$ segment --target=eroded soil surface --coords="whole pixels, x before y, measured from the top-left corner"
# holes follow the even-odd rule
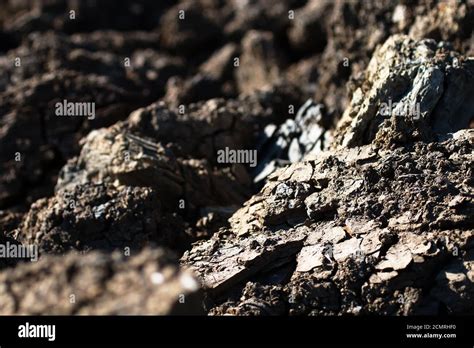
[[[6,248],[38,251],[40,260],[31,262],[24,257],[0,257],[0,314],[108,314],[359,315],[472,314],[474,310],[474,130],[474,2],[470,0],[357,1],[281,0],[236,1],[232,0],[130,1],[118,7],[115,0],[94,2],[63,0],[29,2],[0,0],[0,256]],[[94,114],[58,116],[58,105],[64,102],[93,104]],[[220,158],[223,150],[256,155],[255,162]]]

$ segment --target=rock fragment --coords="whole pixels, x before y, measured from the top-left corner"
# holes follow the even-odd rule
[[[404,35],[396,35],[391,37],[375,52],[366,72],[365,87],[360,87],[354,92],[351,103],[341,119],[335,134],[335,145],[352,147],[370,143],[374,140],[382,144],[399,144],[417,140],[428,141],[434,139],[445,139],[449,134],[468,127],[471,121],[474,107],[470,97],[474,90],[474,84],[470,77],[474,70],[474,61],[451,50],[442,42],[438,43],[432,40],[415,41]]]
[[[255,182],[261,182],[270,175],[278,168],[290,163],[300,162],[305,156],[318,155],[326,145],[327,137],[327,133],[323,123],[323,105],[314,103],[312,100],[307,100],[298,111],[294,119],[289,118],[282,124],[278,127],[274,124],[267,125],[261,134],[258,147],[260,160],[255,172]]]
[[[219,294],[251,276],[266,269],[271,269],[274,263],[280,263],[292,258],[302,245],[303,235],[294,230],[280,230],[275,233],[265,232],[258,234],[238,237],[240,242],[219,240],[218,234],[199,246],[190,253],[184,253],[182,260],[183,264],[191,266],[191,270],[200,275],[204,287],[214,294]],[[265,234],[270,234],[269,238]]]

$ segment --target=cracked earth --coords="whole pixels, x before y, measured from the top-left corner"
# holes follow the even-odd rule
[[[62,0],[30,2],[2,0],[0,16],[0,245],[34,247],[41,255],[37,262],[8,257],[0,257],[0,314],[105,314],[308,315],[413,315],[472,314],[474,310],[474,173],[473,165],[474,85],[474,1],[326,1],[310,0],[264,1],[131,1],[120,7],[114,1],[84,2]],[[95,117],[57,117],[55,105],[64,101],[94,103]],[[226,149],[256,151],[257,165],[218,161],[218,150]]]

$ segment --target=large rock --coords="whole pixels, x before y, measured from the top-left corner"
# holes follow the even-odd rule
[[[396,35],[389,38],[374,54],[365,73],[365,79],[361,86],[354,92],[351,103],[339,122],[335,137],[335,145],[354,147],[370,143],[375,140],[377,143],[390,145],[418,141],[426,141],[442,139],[448,134],[464,128],[468,128],[474,113],[474,102],[471,97],[474,93],[474,81],[472,77],[474,70],[474,60],[460,55],[450,49],[447,43],[428,40],[415,41],[404,35]]]
[[[446,307],[450,313],[469,313],[471,304],[470,267],[460,267],[461,263],[469,264],[474,240],[472,161],[473,132],[465,130],[455,134],[454,138],[442,143],[418,144],[411,149],[379,150],[373,145],[319,154],[313,159],[291,165],[272,175],[264,188],[232,216],[230,228],[217,233],[209,240],[197,244],[183,256],[182,263],[191,267],[201,279],[206,289],[217,298],[227,298],[226,302],[213,309],[213,313],[255,314],[256,309],[249,310],[246,302],[260,303],[258,314],[272,313],[281,314],[402,314],[441,313]],[[244,296],[249,287],[257,287],[250,299]],[[467,304],[459,305],[458,297]],[[238,292],[246,284],[244,293]],[[453,295],[447,294],[452,287]],[[430,288],[434,295],[428,295]]]

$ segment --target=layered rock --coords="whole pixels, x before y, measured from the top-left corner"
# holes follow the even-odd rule
[[[408,314],[470,313],[473,287],[468,285],[472,275],[470,267],[474,233],[472,162],[473,133],[469,131],[459,131],[452,139],[445,142],[428,144],[418,143],[414,147],[391,150],[378,150],[371,145],[321,154],[316,158],[291,165],[271,176],[264,188],[231,217],[231,227],[196,245],[182,257],[182,263],[191,266],[218,305],[226,297],[226,302],[213,308],[212,313],[255,314]],[[463,298],[463,305],[456,305],[456,297]],[[443,296],[450,288],[454,296]],[[455,275],[449,275],[450,269],[456,269]],[[252,289],[252,296],[245,295]]]

